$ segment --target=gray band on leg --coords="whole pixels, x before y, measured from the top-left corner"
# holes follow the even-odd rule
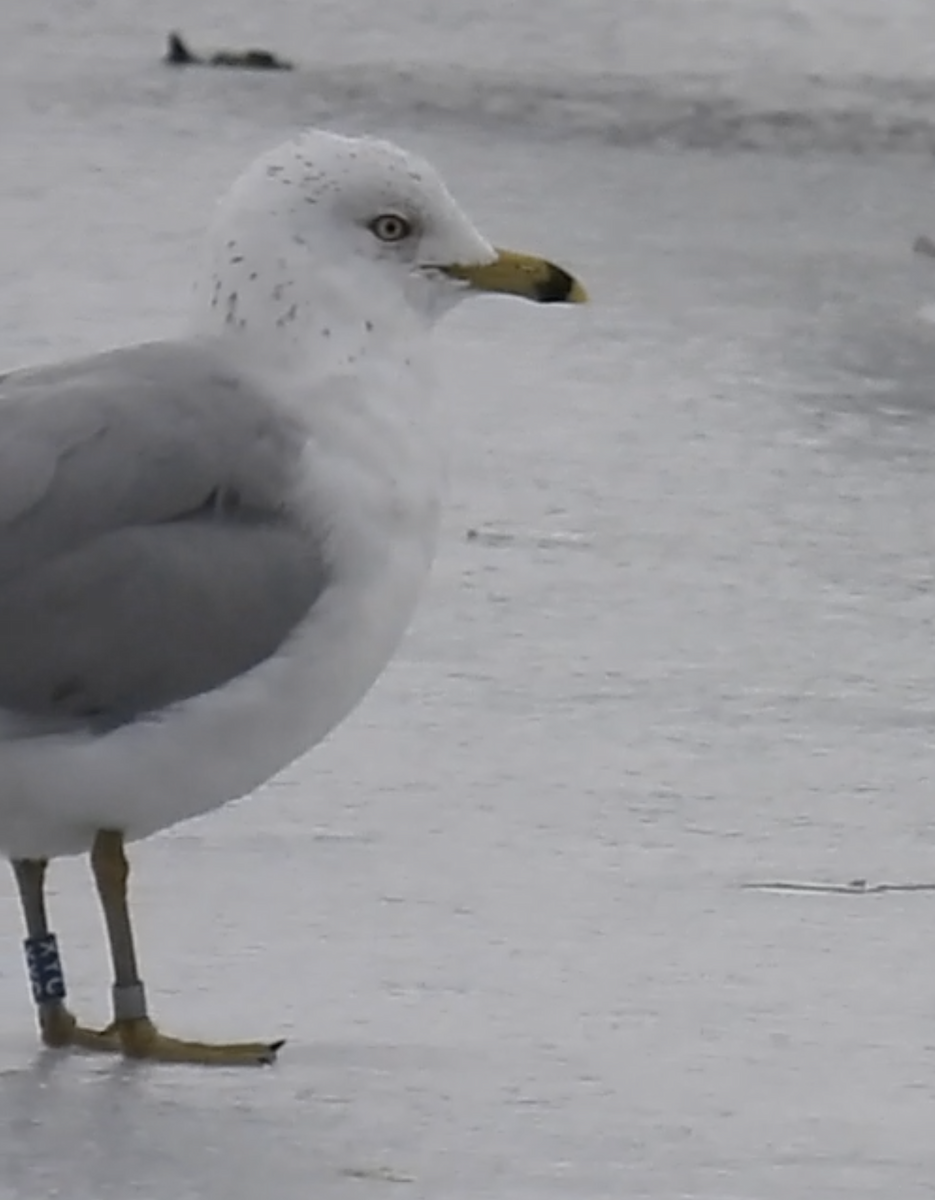
[[[147,1007],[144,986],[141,981],[134,984],[121,986],[115,985],[112,990],[114,1020],[119,1021],[127,1021],[141,1019],[147,1017]]]

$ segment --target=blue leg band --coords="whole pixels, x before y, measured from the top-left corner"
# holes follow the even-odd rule
[[[40,1006],[51,1002],[62,1001],[66,995],[66,991],[63,968],[59,955],[55,933],[48,933],[38,936],[26,938],[24,944],[28,973],[35,1003]]]

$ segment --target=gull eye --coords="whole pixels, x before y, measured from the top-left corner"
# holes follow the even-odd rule
[[[368,227],[373,234],[380,240],[387,243],[398,243],[412,234],[412,225],[408,220],[396,213],[385,213],[376,217],[370,222]]]

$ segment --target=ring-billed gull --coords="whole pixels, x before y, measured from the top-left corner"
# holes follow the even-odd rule
[[[506,292],[545,302],[582,301],[585,293],[569,273],[539,258],[497,250],[472,226],[429,165],[386,142],[309,131],[255,161],[222,201],[208,235],[206,261],[186,336],[9,374],[0,384],[0,849],[12,860],[26,923],[26,953],[43,1039],[49,1045],[77,1045],[167,1061],[254,1063],[272,1060],[281,1042],[209,1044],[166,1037],[149,1020],[128,913],[125,844],[246,795],[316,745],[359,702],[389,661],[412,615],[434,552],[441,491],[440,440],[433,414],[428,332],[436,317],[471,292]],[[48,859],[89,851],[114,966],[113,1023],[100,1033],[79,1025],[65,1006],[65,982],[43,895]]]

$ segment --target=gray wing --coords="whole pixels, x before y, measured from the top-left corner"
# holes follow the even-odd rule
[[[221,685],[275,653],[315,603],[327,582],[327,569],[315,531],[290,507],[303,441],[301,429],[251,381],[228,368],[206,344],[166,342],[140,346],[50,367],[14,373],[0,379],[0,707],[36,730],[78,723],[106,729]]]

